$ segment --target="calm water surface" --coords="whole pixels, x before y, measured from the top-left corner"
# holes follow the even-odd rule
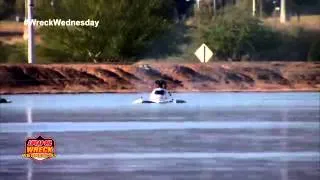
[[[320,175],[320,128],[319,119],[320,93],[183,93],[176,94],[176,98],[187,100],[187,104],[147,104],[133,105],[132,101],[142,96],[147,97],[147,94],[94,94],[60,95],[10,95],[2,96],[14,102],[10,104],[0,104],[0,179],[35,180],[93,179],[97,180],[110,179],[193,179],[260,179],[264,180],[319,179]],[[54,137],[56,142],[57,158],[39,163],[21,158],[26,137],[40,135]]]

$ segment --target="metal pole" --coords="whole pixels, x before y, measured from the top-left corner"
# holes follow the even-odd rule
[[[34,4],[33,0],[28,0],[28,63],[31,64],[35,63],[34,48],[35,41],[34,36],[34,27],[32,23],[33,13]]]
[[[255,16],[256,14],[256,0],[252,0],[252,15]]]
[[[286,23],[287,18],[286,15],[286,0],[281,0],[280,15],[280,22],[282,23]]]
[[[25,0],[24,12],[25,18],[26,20],[28,17],[28,0]]]
[[[264,17],[263,16],[263,0],[259,0],[259,8],[260,18]]]

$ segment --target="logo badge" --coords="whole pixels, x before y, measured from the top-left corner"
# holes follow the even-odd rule
[[[55,150],[55,143],[53,139],[51,138],[45,138],[41,136],[40,136],[36,138],[29,138],[26,140],[25,147],[25,153],[22,155],[24,158],[28,158],[41,161],[42,160],[49,159],[55,157],[56,157]]]

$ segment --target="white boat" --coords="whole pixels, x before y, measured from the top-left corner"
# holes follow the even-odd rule
[[[140,98],[134,101],[133,104],[151,103],[165,104],[166,103],[184,103],[187,101],[181,100],[177,100],[173,99],[173,98],[170,92],[163,88],[155,88],[150,94],[148,100],[144,100],[143,97]]]

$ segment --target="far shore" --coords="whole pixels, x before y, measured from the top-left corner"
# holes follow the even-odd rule
[[[314,93],[320,93],[320,89],[285,89],[265,90],[256,90],[252,89],[254,90],[175,90],[170,92],[175,93],[301,93],[305,92]],[[149,93],[152,91],[132,91],[129,90],[125,91],[95,91],[89,92],[91,91],[86,91],[80,92],[82,91],[76,92],[59,92],[61,91],[56,92],[52,91],[53,92],[45,92],[47,91],[39,92],[25,92],[19,93],[21,92],[0,93],[0,97],[2,95],[66,95],[87,94],[134,94]]]
[[[74,94],[97,93],[149,93],[154,87],[154,81],[157,79],[163,79],[167,81],[169,90],[177,93],[206,92],[293,92],[320,92],[320,64],[308,62],[272,62],[268,63],[248,62],[221,62],[204,64],[196,63],[169,63],[141,62],[133,65],[101,64],[64,64],[42,65],[16,64],[0,64],[0,95],[11,94]]]

